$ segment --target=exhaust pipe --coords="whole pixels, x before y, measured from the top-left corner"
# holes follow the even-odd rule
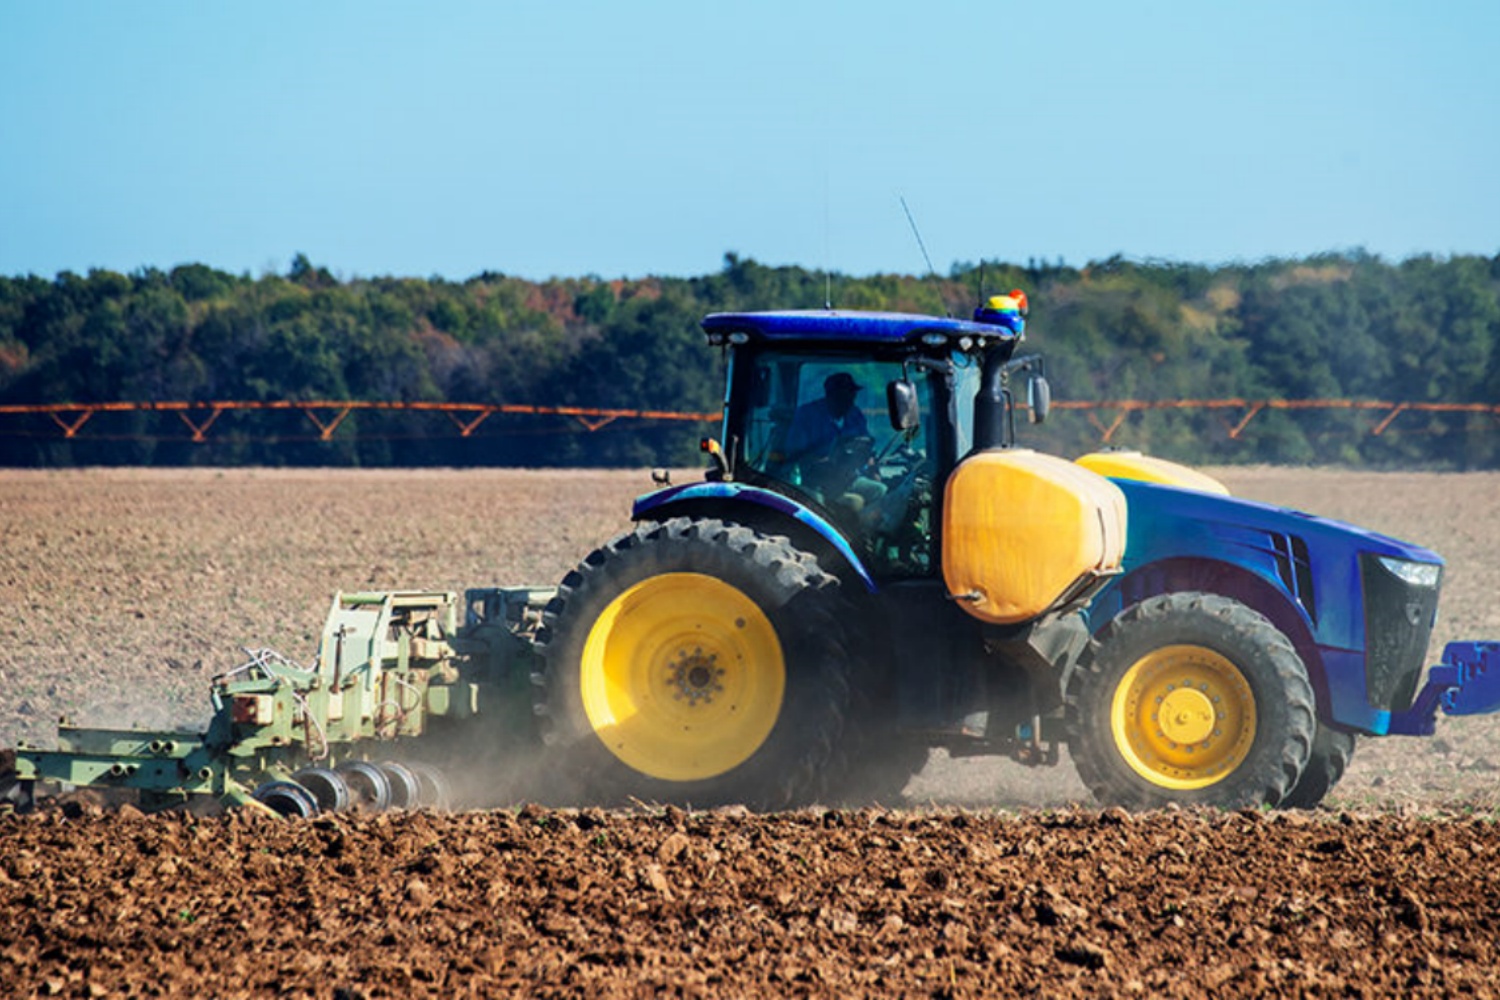
[[[1005,377],[1012,346],[1008,342],[1003,349],[992,349],[985,356],[982,368],[980,386],[974,400],[974,449],[980,451],[1003,447],[1007,444],[1007,415],[1009,408],[1009,393]]]

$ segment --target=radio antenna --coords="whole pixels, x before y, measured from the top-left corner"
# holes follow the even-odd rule
[[[898,197],[902,207],[931,276],[936,277],[936,273],[931,261],[917,225],[903,195]]]
[[[823,267],[825,282],[825,310],[832,311],[830,255],[830,231],[831,227],[830,192],[830,185],[829,172],[825,162],[823,193]]]

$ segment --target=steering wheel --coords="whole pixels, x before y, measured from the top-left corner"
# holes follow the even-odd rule
[[[873,438],[866,436],[850,436],[837,439],[829,447],[827,454],[815,460],[803,463],[803,482],[820,493],[832,496],[840,495],[856,477],[869,460],[873,449]]]
[[[861,465],[868,460],[873,450],[874,442],[872,437],[862,435],[839,438],[830,449],[828,461],[835,465],[842,466],[846,464]]]
[[[908,431],[893,435],[874,458],[871,463],[877,470],[881,469],[888,463],[898,466],[902,475],[909,468],[921,465],[925,459],[910,446],[914,438],[913,432]]]

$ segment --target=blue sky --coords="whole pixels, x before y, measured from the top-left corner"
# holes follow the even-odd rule
[[[1114,254],[1213,264],[1363,247],[1386,258],[1500,252],[1500,4],[1494,0],[1182,2],[668,3],[377,2],[101,3],[0,0],[0,275],[202,263],[235,272],[283,271],[298,251],[343,277],[387,275],[466,277],[489,269],[525,277],[691,275],[718,270],[726,253],[853,274],[926,270],[899,201],[904,196],[940,273],[957,261],[1059,259],[1077,265]]]

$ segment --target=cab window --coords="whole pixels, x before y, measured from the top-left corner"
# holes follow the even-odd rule
[[[741,468],[774,482],[785,491],[823,510],[856,546],[877,576],[924,575],[931,571],[932,466],[938,422],[933,417],[930,376],[904,370],[900,362],[839,355],[783,355],[771,352],[757,356],[751,380]],[[918,426],[901,432],[891,428],[886,401],[886,384],[904,376],[914,384],[921,418]]]

